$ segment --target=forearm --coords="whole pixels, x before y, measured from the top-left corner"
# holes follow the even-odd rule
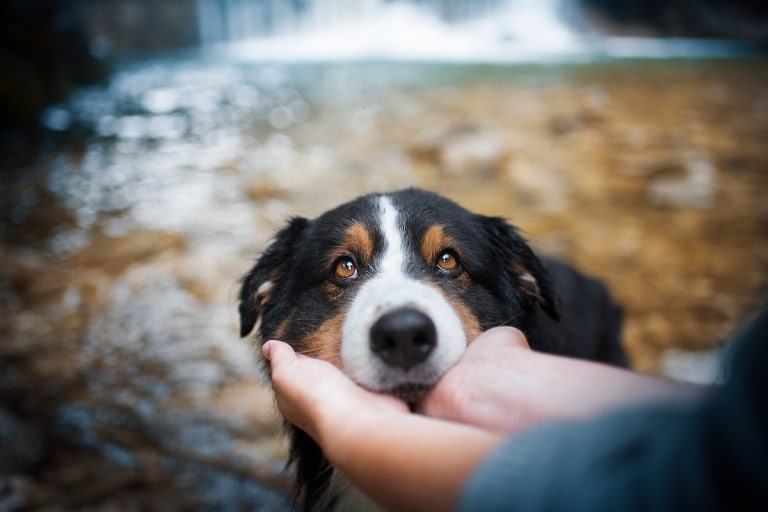
[[[375,413],[321,424],[318,441],[332,464],[342,472],[349,481],[377,502],[390,510],[453,510],[468,477],[486,455],[502,441],[501,437],[479,429],[413,414],[391,413]]]
[[[541,412],[546,419],[563,417],[570,418],[585,418],[621,406],[645,402],[684,402],[700,397],[704,387],[643,374],[599,363],[528,351],[520,360],[520,385],[529,386],[524,390],[532,395],[544,385],[548,398],[543,404]]]

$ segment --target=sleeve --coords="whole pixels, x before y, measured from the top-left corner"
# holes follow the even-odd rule
[[[517,434],[489,455],[476,470],[464,488],[459,506],[461,511],[616,511],[651,510],[655,512],[687,510],[705,511],[726,510],[768,510],[768,315],[764,315],[736,344],[737,348],[728,380],[702,401],[688,405],[644,405],[613,412],[595,420],[582,422],[559,422],[542,425]]]

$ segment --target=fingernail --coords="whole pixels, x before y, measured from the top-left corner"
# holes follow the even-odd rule
[[[268,341],[262,345],[262,355],[263,355],[265,359],[269,360],[270,358],[271,345],[270,341]]]

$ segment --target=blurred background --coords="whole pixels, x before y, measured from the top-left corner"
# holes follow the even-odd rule
[[[284,442],[269,392],[262,386],[249,341],[238,339],[236,299],[239,279],[290,215],[312,216],[363,193],[416,185],[442,193],[477,212],[508,217],[539,250],[562,257],[607,282],[627,315],[623,338],[635,370],[701,382],[716,382],[723,345],[763,301],[768,279],[768,60],[768,6],[759,2],[716,0],[400,0],[4,0],[0,15],[0,510],[287,510]]]

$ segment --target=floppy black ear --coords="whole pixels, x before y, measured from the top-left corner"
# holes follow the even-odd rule
[[[243,277],[239,296],[240,332],[241,337],[245,337],[252,331],[272,296],[274,291],[285,279],[293,261],[295,244],[310,222],[306,219],[297,217],[290,220],[288,225],[278,232],[273,242],[257,261],[253,268]]]
[[[558,301],[548,272],[544,267],[540,259],[536,256],[523,237],[519,235],[516,228],[509,224],[504,219],[497,217],[484,217],[483,221],[498,260],[505,270],[510,278],[512,286],[527,297],[529,301],[538,304],[552,319],[559,320]]]

